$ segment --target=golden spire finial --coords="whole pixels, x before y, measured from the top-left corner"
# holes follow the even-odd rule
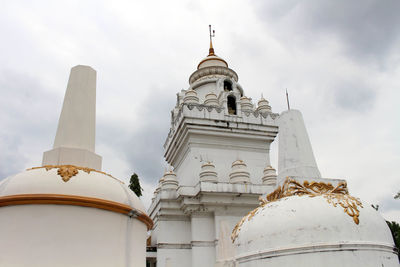
[[[209,55],[207,56],[211,56],[215,55],[214,53],[214,49],[212,43],[212,37],[215,37],[215,30],[213,30],[211,29],[211,25],[209,25],[209,28],[210,42]]]

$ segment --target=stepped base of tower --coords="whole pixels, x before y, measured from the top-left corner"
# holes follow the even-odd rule
[[[234,250],[231,238],[232,230],[238,221],[251,210],[259,205],[259,197],[265,193],[273,191],[273,186],[257,184],[241,184],[205,182],[200,182],[193,186],[181,186],[176,190],[162,190],[155,196],[148,212],[155,223],[154,229],[152,233],[151,246],[157,249],[156,256],[158,267],[163,266],[185,267],[189,266],[196,267],[213,266],[218,262],[222,263],[234,257]],[[148,252],[147,259],[154,257],[154,252]]]
[[[63,147],[58,147],[43,153],[43,157],[42,166],[51,165],[70,165],[83,166],[97,170],[101,170],[102,164],[102,157],[93,152],[84,149]]]

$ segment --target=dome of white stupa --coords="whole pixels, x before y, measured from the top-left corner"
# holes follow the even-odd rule
[[[27,170],[2,180],[0,184],[0,232],[3,242],[0,243],[0,248],[3,252],[0,261],[8,266],[130,266],[130,262],[144,262],[146,232],[152,228],[152,222],[145,212],[144,206],[135,194],[121,181],[105,173],[88,168],[77,167],[72,165],[61,165],[59,166],[45,166]]]
[[[369,205],[349,195],[344,182],[335,187],[330,184],[306,182],[301,183],[288,179],[284,184],[268,196],[266,200],[259,207],[252,211],[238,223],[232,235],[236,249],[238,266],[250,266],[254,267],[263,266],[323,266],[327,267],[334,266],[362,267],[369,266],[398,266],[398,261],[391,233],[385,221],[378,212]]]
[[[101,157],[95,153],[95,113],[96,71],[87,66],[77,66],[72,68],[53,148],[43,154],[43,166],[32,168],[2,180],[0,184],[0,252],[0,266],[29,266],[33,267],[74,266],[78,267],[95,266],[145,266],[147,233],[153,226],[152,220],[148,217],[140,200],[123,182],[101,171]]]
[[[108,174],[89,168],[70,165],[62,165],[60,166],[46,166],[33,168],[9,177],[3,180],[0,184],[0,197],[9,197],[10,199],[14,196],[24,196],[27,194],[40,196],[51,198],[50,194],[58,197],[59,201],[63,201],[61,196],[79,197],[90,199],[96,199],[100,201],[107,201],[111,203],[120,204],[122,209],[125,205],[126,212],[135,211],[139,214],[145,214],[145,209],[142,203],[136,195],[121,181]],[[32,196],[33,205],[35,200]]]

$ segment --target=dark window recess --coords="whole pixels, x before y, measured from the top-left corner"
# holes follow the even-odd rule
[[[224,90],[227,91],[232,91],[232,86],[231,82],[227,81],[224,81]]]
[[[234,115],[238,114],[236,112],[237,109],[236,108],[236,99],[235,97],[230,95],[230,96],[227,97],[227,100],[228,112],[230,115]]]

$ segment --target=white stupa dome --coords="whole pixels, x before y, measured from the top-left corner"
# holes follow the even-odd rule
[[[47,194],[76,196],[88,198],[95,198],[101,200],[109,201],[128,206],[139,213],[145,213],[145,208],[137,196],[121,181],[108,174],[88,168],[78,167],[71,165],[65,165],[61,166],[46,166],[30,169],[5,179],[0,184],[0,197],[30,194]]]
[[[88,168],[78,167],[71,165],[45,166],[27,170],[5,179],[0,183],[0,233],[2,237],[0,248],[3,252],[0,261],[11,266],[54,266],[56,261],[58,266],[116,266],[128,266],[129,262],[135,262],[145,257],[145,248],[146,232],[152,228],[152,222],[145,212],[144,206],[135,194],[121,181],[105,173]]]
[[[95,153],[96,71],[90,67],[80,65],[72,68],[64,100],[53,148],[44,153],[42,166],[32,168],[0,181],[0,252],[0,266],[60,267],[65,266],[85,267],[90,266],[145,266],[147,233],[153,226],[152,220],[148,217],[140,200],[123,182],[101,171],[102,158]]]
[[[385,221],[375,209],[355,198],[348,195],[345,183],[335,187],[329,184],[319,183],[299,183],[289,179],[273,193],[267,196],[267,200],[259,207],[252,211],[239,222],[232,235],[236,249],[239,266],[327,266],[364,266],[398,266],[398,259],[395,251],[391,233]]]

